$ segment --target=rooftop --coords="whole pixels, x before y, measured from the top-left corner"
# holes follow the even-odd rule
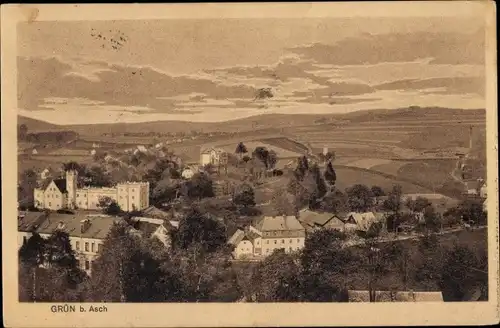
[[[257,222],[256,227],[259,231],[281,231],[300,230],[304,230],[304,227],[300,223],[295,216],[278,216],[274,217],[266,216],[261,219],[261,220]]]
[[[71,236],[78,237],[98,239],[104,239],[107,235],[114,223],[122,222],[122,219],[118,217],[108,216],[91,216],[77,213],[73,214],[67,214],[51,213],[40,225],[36,231],[42,234],[51,234],[60,227]],[[81,221],[88,219],[90,224],[87,230],[82,234],[80,229]]]
[[[19,212],[18,213],[18,231],[26,232],[30,232],[36,230],[36,229],[40,224],[42,222],[46,219],[46,214],[43,212],[29,212],[21,211]]]

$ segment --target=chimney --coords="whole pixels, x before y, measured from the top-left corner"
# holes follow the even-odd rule
[[[90,226],[91,224],[89,219],[85,219],[80,221],[80,231],[82,234],[86,232]]]

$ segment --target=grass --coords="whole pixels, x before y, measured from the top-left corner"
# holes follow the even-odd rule
[[[398,184],[402,186],[404,193],[432,193],[432,191],[427,188],[423,187],[407,182],[382,176],[376,173],[347,167],[336,167],[337,180],[336,187],[343,190],[355,184],[364,184],[370,186],[376,185],[385,190],[390,190],[394,185]]]

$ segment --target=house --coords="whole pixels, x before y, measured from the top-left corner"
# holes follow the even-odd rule
[[[444,302],[442,292],[439,291],[427,292],[399,291],[374,291],[375,302]],[[348,290],[348,302],[370,302],[370,292],[367,290]]]
[[[168,219],[171,215],[171,214],[158,208],[154,206],[151,206],[141,211],[142,212],[142,216],[150,218],[163,219]]]
[[[487,199],[485,199],[482,206],[484,212],[487,212],[488,208],[488,204]]]
[[[319,229],[334,229],[343,232],[344,230],[344,225],[343,221],[334,214],[325,212],[320,212],[312,211],[308,209],[304,209],[299,212],[298,220],[305,227],[307,234]]]
[[[32,151],[32,155],[37,155],[38,153],[37,149],[33,148]]]
[[[201,151],[200,158],[200,163],[202,166],[210,164],[213,165],[217,166],[222,163],[221,162],[222,157],[223,158],[222,154],[226,153],[225,152],[224,150],[217,148],[210,147]]]
[[[67,170],[64,178],[52,179],[44,182],[42,186],[34,189],[34,204],[36,208],[42,209],[57,210],[66,208],[73,209],[77,208],[95,210],[99,209],[99,202],[101,198],[108,197],[116,201],[122,210],[127,211],[140,210],[149,207],[149,182],[122,182],[111,188],[97,188],[91,187],[77,188],[78,172],[73,170]]]
[[[260,235],[253,231],[248,230],[246,231],[239,229],[230,237],[228,243],[234,246],[233,255],[234,259],[241,259],[247,257],[251,257],[254,255],[254,251],[256,244],[256,240],[260,238]]]
[[[100,148],[100,144],[97,143],[93,143],[92,148]]]
[[[304,247],[305,239],[305,228],[303,227],[295,216],[279,216],[273,217],[269,216],[265,216],[257,222],[254,228],[262,237],[255,239],[254,255],[269,256],[275,249],[282,249],[287,253],[296,251],[301,249]]]
[[[192,168],[188,167],[184,169],[181,174],[182,178],[186,179],[190,179],[194,176],[195,172]]]
[[[142,145],[138,145],[134,151],[133,154],[143,153],[147,153],[148,151],[146,147]]]
[[[95,149],[91,149],[93,150],[90,150],[90,155],[94,156],[95,154],[96,156],[96,152],[97,153]]]
[[[104,215],[95,215],[93,216],[81,214],[64,214],[52,213],[48,214],[40,212],[22,213],[18,213],[18,246],[21,247],[23,243],[27,242],[34,232],[38,233],[43,238],[49,238],[55,231],[60,230],[67,232],[69,236],[71,246],[79,263],[79,267],[90,275],[92,270],[92,264],[102,251],[105,238],[114,225],[124,221],[122,218]]]
[[[346,215],[344,220],[345,226],[345,230],[348,231],[356,230],[357,231],[367,232],[372,224],[376,223],[381,222],[383,223],[384,215],[381,213],[374,214],[373,212],[367,212],[361,213],[355,212],[351,212]]]
[[[154,218],[140,217],[132,217],[131,220],[132,229],[129,231],[133,234],[141,236],[143,238],[156,238],[166,247],[171,247],[171,242],[170,231],[172,231],[173,227],[168,220],[158,219]]]
[[[159,149],[163,147],[163,143],[157,143],[155,146],[156,149]]]

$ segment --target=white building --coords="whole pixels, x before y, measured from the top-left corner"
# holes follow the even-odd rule
[[[32,151],[32,155],[37,155],[38,153],[38,151],[34,148]]]
[[[96,150],[94,149],[93,148],[90,152],[90,153],[93,157],[96,153]]]
[[[183,170],[181,176],[185,179],[190,179],[194,176],[195,172],[192,168],[188,167]]]
[[[221,149],[215,148],[209,148],[202,151],[200,157],[200,163],[202,166],[210,164],[213,165],[219,165],[223,156],[225,152]]]
[[[34,189],[34,202],[36,208],[55,210],[66,208],[75,209],[74,208],[95,210],[99,209],[98,205],[101,198],[108,197],[116,201],[123,211],[127,211],[140,210],[149,207],[149,182],[125,182],[117,184],[117,186],[109,188],[100,188],[90,187],[78,188],[77,185],[78,176],[77,171],[66,171],[66,178],[52,180],[44,187]]]
[[[62,230],[69,234],[71,246],[79,263],[80,268],[85,271],[90,275],[92,270],[92,264],[102,251],[104,240],[114,224],[122,222],[122,218],[104,215],[96,216],[73,214],[58,214],[52,213],[48,215],[42,212],[20,212],[18,215],[18,246],[20,247],[27,242],[35,231],[43,238],[49,238],[56,230]]]
[[[241,258],[247,256],[252,256],[259,257],[271,255],[276,249],[281,249],[288,253],[298,251],[304,247],[305,239],[305,229],[300,223],[295,216],[281,216],[273,217],[265,216],[254,227],[250,226],[246,231],[238,230],[232,236],[229,241],[235,247],[233,254],[235,258]]]

